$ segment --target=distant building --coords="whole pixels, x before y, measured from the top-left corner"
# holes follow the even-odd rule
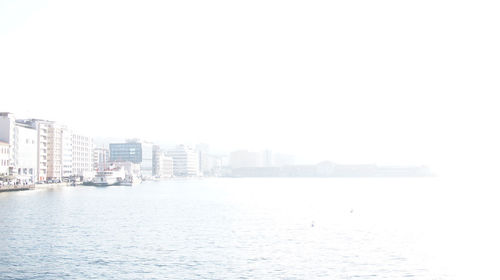
[[[155,145],[153,147],[153,176],[159,178],[168,178],[173,177],[173,158],[166,155],[166,154],[159,146]]]
[[[158,171],[158,172],[157,176],[161,178],[169,178],[174,176],[174,162],[173,158],[166,155],[167,154],[162,153],[160,156]]]
[[[181,177],[188,177],[199,176],[199,169],[198,154],[195,150],[188,146],[184,145],[179,145],[173,149],[172,149],[167,152],[167,156],[171,157],[173,160],[173,170],[174,176]]]
[[[93,151],[93,170],[96,171],[103,171],[107,169],[108,169],[110,161],[110,154],[109,149],[105,148],[94,148]]]
[[[4,176],[9,175],[9,163],[10,155],[9,150],[10,145],[6,142],[0,141],[0,176]]]
[[[154,177],[158,177],[160,172],[161,158],[162,151],[160,147],[161,146],[155,145],[153,147],[153,164],[152,162],[153,168],[153,172],[152,172]]]
[[[142,161],[142,147],[141,143],[137,142],[129,142],[125,143],[113,143],[109,144],[110,160],[113,162],[122,162],[127,161],[140,164]]]
[[[84,176],[88,174],[93,171],[93,139],[90,137],[77,134],[73,132],[72,137],[72,175],[77,176]]]
[[[148,178],[153,177],[153,144],[148,142],[140,141],[136,139],[128,140],[126,143],[115,143],[109,144],[110,156],[110,160],[113,162],[123,162],[127,161],[140,164],[142,176]]]
[[[196,146],[196,150],[198,154],[199,172],[200,170],[201,175],[207,175],[211,172],[210,167],[209,150],[209,146],[206,144],[199,144]]]
[[[279,167],[244,167],[231,170],[230,176],[235,177],[418,177],[433,176],[428,168],[424,166],[379,166],[370,164],[346,165],[340,165],[327,161],[314,165],[290,165]]]

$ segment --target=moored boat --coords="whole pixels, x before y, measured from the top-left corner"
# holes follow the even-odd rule
[[[93,180],[93,184],[96,186],[105,186],[118,185],[124,181],[125,175],[123,169],[119,168],[121,169],[113,170],[101,171],[97,172],[97,173]]]

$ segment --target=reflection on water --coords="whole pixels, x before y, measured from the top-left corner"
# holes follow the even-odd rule
[[[456,198],[460,193],[434,179],[275,179],[214,179],[156,182],[150,182],[132,187],[66,187],[47,190],[0,194],[0,274],[2,278],[73,279],[155,279],[353,279],[456,279],[454,268],[456,246],[463,236],[460,222],[468,212],[461,207],[464,197]]]

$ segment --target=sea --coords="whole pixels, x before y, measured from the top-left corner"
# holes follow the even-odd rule
[[[145,182],[135,186],[94,187],[90,186],[66,186],[0,194],[0,279],[495,279],[499,279],[496,265],[499,258],[498,196],[466,182],[451,182],[433,178],[210,178]]]

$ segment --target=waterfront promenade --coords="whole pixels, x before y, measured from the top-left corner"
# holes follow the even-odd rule
[[[40,184],[20,185],[12,185],[0,186],[0,192],[23,191],[26,190],[42,189],[55,187],[59,187],[72,186],[71,183],[65,182],[61,182],[63,183]],[[82,183],[77,181],[76,185],[81,185]]]
[[[28,190],[35,189],[35,185],[7,185],[5,186],[0,186],[0,192],[21,191],[24,190]]]

